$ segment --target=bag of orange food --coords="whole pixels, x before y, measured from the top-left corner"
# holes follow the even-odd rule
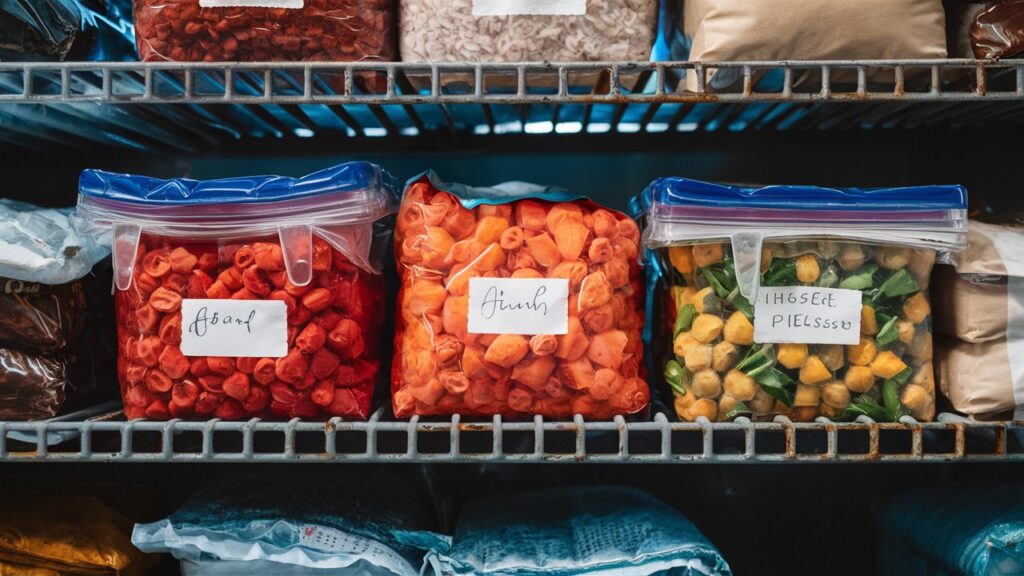
[[[645,409],[650,399],[642,362],[643,293],[638,262],[640,232],[632,218],[565,191],[516,182],[483,189],[443,183],[431,172],[412,179],[406,189],[395,228],[396,256],[401,283],[392,376],[394,415],[538,415],[562,419],[576,414],[600,420]]]

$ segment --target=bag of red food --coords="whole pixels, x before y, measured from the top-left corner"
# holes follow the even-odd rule
[[[112,233],[119,352],[118,371],[125,413],[130,418],[287,418],[368,417],[379,362],[378,343],[381,327],[383,286],[379,250],[389,232],[381,219],[393,213],[397,204],[388,174],[368,163],[347,163],[297,179],[275,176],[199,181],[182,179],[166,180],[88,170],[81,175],[77,218],[79,226]]]
[[[215,62],[232,61],[326,61],[393,60],[395,52],[395,15],[391,0],[249,0],[133,0],[138,48],[142,60],[201,61]]]
[[[401,284],[392,373],[394,415],[539,415],[562,419],[576,414],[599,419],[638,412],[648,405],[649,390],[644,378],[641,341],[643,300],[637,256],[641,233],[631,218],[563,190],[514,183],[483,190],[441,183],[432,172],[416,178],[407,186],[396,224],[395,250]]]

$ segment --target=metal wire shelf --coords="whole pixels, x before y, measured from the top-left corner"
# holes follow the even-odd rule
[[[17,148],[83,148],[99,144],[148,150],[196,151],[244,138],[299,138],[322,136],[407,139],[445,133],[465,136],[600,133],[641,134],[732,131],[820,130],[1011,126],[1024,123],[1024,61],[923,60],[919,61],[844,61],[681,63],[670,62],[414,64],[395,63],[0,63],[0,141]],[[696,91],[684,90],[687,71],[696,77]],[[733,78],[730,84],[714,79]]]
[[[728,423],[672,422],[661,412],[648,421],[632,421],[618,416],[614,421],[589,422],[578,416],[572,421],[547,421],[538,416],[531,421],[507,421],[496,415],[491,421],[464,422],[457,414],[449,420],[429,421],[415,417],[408,421],[389,421],[381,408],[365,422],[335,419],[325,422],[205,421],[112,421],[117,413],[102,414],[82,421],[0,422],[0,461],[247,462],[527,462],[680,463],[904,462],[1024,461],[1024,422],[974,422],[952,414],[941,414],[936,422],[924,423],[908,418],[899,423],[877,423],[867,419],[841,423],[823,419],[810,423],[795,423],[781,416],[772,422],[752,422],[743,418]],[[78,438],[51,447],[46,440],[57,434],[66,439],[69,434]],[[34,443],[22,443],[10,439],[12,432],[37,439]]]

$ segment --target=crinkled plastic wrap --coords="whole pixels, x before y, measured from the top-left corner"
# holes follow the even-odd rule
[[[878,573],[882,576],[930,576],[938,574],[954,574],[968,576],[1008,576],[1024,573],[1024,487],[1019,483],[989,483],[957,484],[927,488],[899,495],[882,508],[877,521],[878,545]]]
[[[1024,52],[1024,0],[1003,0],[987,4],[976,16],[970,28],[970,38],[974,56],[979,59],[1009,58],[1017,56]]]
[[[593,486],[550,489],[498,496],[467,505],[461,514],[450,547],[433,550],[428,559],[440,576],[467,575],[481,576],[515,574],[539,576],[627,575],[644,576],[664,573],[679,576],[728,576],[732,571],[719,552],[690,521],[668,506],[641,490],[622,487]]]
[[[275,0],[255,2],[230,0],[134,0],[136,30],[139,52],[142,60],[203,61],[327,61],[393,60],[395,53],[395,16],[391,0]]]
[[[128,418],[288,418],[368,417],[378,370],[384,291],[377,250],[381,244],[376,224],[394,211],[396,202],[387,174],[368,163],[349,163],[300,178],[259,177],[204,181],[168,180],[86,171],[80,180],[79,215],[82,226],[113,236],[118,336],[118,376]],[[280,322],[262,331],[244,328],[202,340],[187,357],[183,343],[187,331],[198,339],[231,315],[233,301],[283,302]],[[281,339],[277,354],[250,352],[257,338]],[[212,341],[235,351],[216,356],[209,347]],[[192,302],[198,310],[195,317],[183,318],[183,309]],[[242,350],[230,344],[238,338],[249,338]]]
[[[11,348],[0,347],[0,419],[10,421],[33,420],[48,418],[56,415],[65,401],[69,385],[69,369],[67,358],[62,355],[54,357],[35,354]]]
[[[936,253],[962,248],[967,193],[957,186],[870,190],[775,186],[756,189],[729,187],[676,178],[655,180],[636,204],[639,212],[646,214],[645,244],[650,250],[651,290],[657,289],[655,321],[649,325],[650,338],[659,344],[660,369],[680,419],[729,420],[741,415],[766,418],[783,413],[796,421],[810,421],[819,416],[845,420],[864,414],[878,421],[896,421],[904,415],[930,421],[936,409],[929,280]],[[760,343],[755,336],[760,295],[773,286],[819,288],[809,291],[773,291],[776,305],[789,299],[789,308],[773,308],[771,321],[785,326]],[[840,317],[848,324],[842,340],[834,339]],[[887,221],[885,229],[872,225],[882,212]],[[823,327],[819,332],[795,332],[813,325]],[[843,305],[837,303],[852,292],[855,298]]]
[[[477,189],[441,183],[432,173],[413,179],[406,189],[396,224],[395,248],[400,284],[392,378],[393,405],[396,416],[456,414],[526,416],[607,418],[641,411],[650,399],[642,367],[643,296],[638,265],[639,229],[631,218],[570,194],[519,183],[512,189]],[[528,319],[513,332],[507,320]],[[494,279],[513,281],[490,287],[484,285]]]
[[[68,61],[134,61],[138,60],[132,15],[132,0],[77,0],[82,13],[82,28],[68,56]]]
[[[0,516],[0,574],[10,575],[117,576],[140,576],[156,563],[156,556],[143,554],[130,542],[131,522],[96,499],[85,496],[66,496],[20,491],[0,497],[0,506],[4,512]]]
[[[379,576],[418,576],[424,553],[419,542],[434,540],[435,522],[429,502],[408,478],[364,470],[365,474],[319,474],[300,479],[250,478],[242,487],[236,483],[215,485],[197,494],[165,520],[136,526],[131,541],[146,552],[169,552],[182,561],[183,573],[193,576],[213,574],[321,574],[329,576],[372,574]]]
[[[27,60],[62,60],[70,50],[81,24],[81,12],[75,0],[10,0],[0,4],[0,60],[22,61]]]
[[[10,279],[0,278],[0,345],[11,345],[45,353],[61,351],[76,342],[84,327],[87,305],[84,292],[80,281],[53,286]]]
[[[534,2],[491,0],[400,0],[400,48],[402,60],[407,62],[554,61],[644,61],[649,58],[656,33],[659,3],[655,0],[556,0],[548,2]]]
[[[86,276],[96,264],[110,254],[109,247],[102,244],[93,236],[79,234],[70,221],[72,209],[45,209],[30,204],[0,198],[0,278],[54,285],[65,284]]]

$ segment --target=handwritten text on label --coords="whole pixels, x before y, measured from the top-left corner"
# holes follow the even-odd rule
[[[788,287],[762,287],[758,291],[755,307],[755,341],[761,343],[790,343],[855,345],[859,342],[860,330],[860,318],[862,295],[860,291],[854,290],[798,286]]]
[[[182,304],[182,334],[181,351],[186,356],[265,357],[281,357],[287,354],[287,335],[286,304],[281,300],[183,299]]]
[[[547,334],[566,334],[568,330],[568,300],[569,288],[568,279],[499,278],[477,278],[469,278],[469,299],[468,332],[476,334],[522,334],[526,335]]]

